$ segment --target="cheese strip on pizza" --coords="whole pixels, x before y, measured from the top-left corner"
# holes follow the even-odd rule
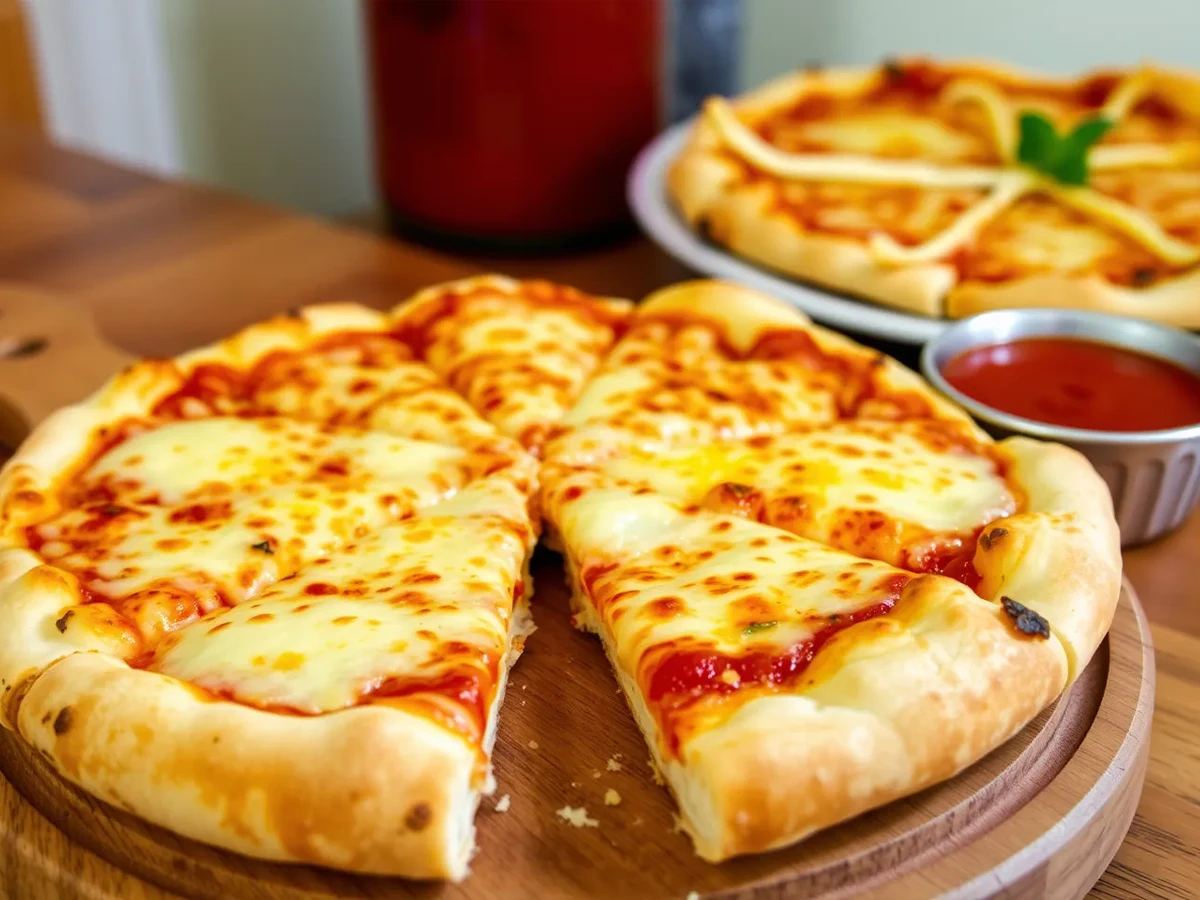
[[[1053,305],[1095,309],[1194,327],[1200,326],[1200,235],[1195,210],[1200,194],[1200,76],[1150,67],[1128,72],[1107,71],[1072,80],[1028,73],[990,63],[906,59],[871,68],[808,69],[783,76],[731,102],[712,98],[668,175],[667,189],[686,221],[711,241],[772,268],[874,301],[923,315],[957,317],[992,308]],[[1089,120],[1106,123],[1097,144],[1081,156],[1080,173],[1064,181],[1036,169],[1020,153],[1022,120],[1035,115],[1064,137]]]
[[[527,561],[538,534],[529,509],[537,486],[535,461],[514,441],[500,435],[419,362],[381,314],[352,307],[306,309],[182,358],[136,363],[87,400],[47,418],[0,474],[0,721],[40,752],[60,774],[109,803],[192,838],[254,856],[414,877],[464,877],[472,850],[474,810],[490,783],[489,760],[506,674],[529,630]]]
[[[518,281],[490,274],[426,288],[393,311],[397,330],[415,352],[502,432],[518,440],[536,454],[549,431],[573,404],[584,384],[624,328],[630,307],[628,301],[590,296],[572,288],[544,281]]]

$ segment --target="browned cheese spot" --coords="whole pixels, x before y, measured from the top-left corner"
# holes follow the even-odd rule
[[[407,828],[412,831],[420,831],[426,828],[430,823],[432,819],[432,812],[427,803],[416,803],[408,812],[405,818],[404,823]]]
[[[997,542],[1004,538],[1008,533],[1007,529],[999,526],[981,534],[979,539],[979,543],[985,551],[989,551],[995,546]]]

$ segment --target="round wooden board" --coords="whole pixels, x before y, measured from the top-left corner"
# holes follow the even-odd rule
[[[520,898],[633,897],[803,898],[823,896],[1081,897],[1099,877],[1121,843],[1138,804],[1145,772],[1155,682],[1149,628],[1133,591],[1126,584],[1110,635],[1074,687],[1011,741],[954,779],[780,851],[712,866],[695,857],[686,836],[674,829],[674,806],[666,790],[653,783],[644,747],[596,640],[570,627],[561,564],[552,553],[540,552],[534,564],[536,631],[512,674],[495,751],[497,793],[485,800],[478,817],[479,849],[470,879],[459,885],[423,884],[251,860],[183,839],[103,804],[62,780],[18,738],[0,729],[0,873],[4,894],[22,899],[211,897],[274,900],[356,897]],[[67,400],[86,392],[74,379],[46,380],[23,368],[23,378],[0,383],[0,391],[25,421],[36,421],[45,405],[40,385],[49,384]],[[83,382],[120,364],[120,355],[96,340],[66,342]],[[555,813],[566,805],[586,808],[600,827],[576,829]],[[0,291],[1,338],[19,299]],[[48,363],[63,349],[53,336],[43,356]],[[604,798],[609,789],[619,792],[620,804],[607,807]],[[502,795],[511,797],[507,813],[493,809]],[[101,355],[84,366],[94,343]],[[33,366],[23,355],[12,364]]]

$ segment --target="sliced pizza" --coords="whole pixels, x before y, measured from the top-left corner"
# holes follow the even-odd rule
[[[515,438],[536,453],[549,432],[573,404],[586,381],[625,326],[630,307],[628,301],[589,296],[573,288],[544,281],[518,281],[490,274],[426,288],[394,311],[397,333],[440,375],[504,433]]]
[[[889,421],[914,418],[944,418],[970,425],[969,417],[939,397],[914,374],[886,356],[815,325],[788,305],[751,289],[709,280],[675,285],[652,294],[635,311],[627,331],[555,431],[545,458],[573,462],[599,459],[630,448],[649,450],[770,434],[846,419],[869,418]]]
[[[252,855],[414,877],[463,877],[473,849],[473,812],[489,784],[488,761],[506,674],[529,629],[527,563],[538,533],[529,511],[537,484],[536,462],[514,441],[501,436],[410,354],[382,316],[353,308],[304,310],[176,361],[137,363],[89,399],[47,418],[0,475],[0,721],[38,749],[61,774],[108,802],[187,836]]]
[[[1152,67],[1067,80],[985,64],[909,59],[863,69],[807,69],[784,76],[730,103],[715,97],[706,107],[688,144],[669,172],[668,189],[689,224],[720,245],[776,269],[878,302],[927,315],[964,316],[987,308],[1049,305],[1091,308],[1200,327],[1200,236],[1194,212],[1200,197],[1194,171],[1200,156],[1200,76]],[[1038,156],[1035,138],[1070,134],[1081,125],[1069,172]]]
[[[598,633],[699,855],[712,861],[786,845],[812,832],[949,777],[1008,739],[1073,681],[1104,635],[1120,588],[1116,529],[1100,501],[1098,476],[1072,451],[1018,440],[1008,447],[1028,496],[1021,512],[990,522],[975,548],[976,588],[937,574],[919,574],[796,536],[779,528],[578,471],[548,466],[545,475],[546,513],[568,563],[578,624]]]

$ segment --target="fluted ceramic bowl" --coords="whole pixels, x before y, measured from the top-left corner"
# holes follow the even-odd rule
[[[942,377],[941,369],[953,357],[972,348],[1034,337],[1063,337],[1088,339],[1168,360],[1200,377],[1200,339],[1186,331],[1108,314],[1064,309],[1014,309],[986,312],[958,322],[924,345],[921,357],[922,373],[937,389],[971,413],[990,432],[999,437],[1020,434],[1069,445],[1086,455],[1110,488],[1124,547],[1148,541],[1179,527],[1200,501],[1200,423],[1163,430],[1130,432],[1100,431],[1056,426],[1003,412],[956,390]]]

